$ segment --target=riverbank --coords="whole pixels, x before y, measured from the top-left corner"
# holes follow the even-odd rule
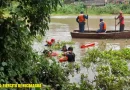
[[[98,7],[93,5],[89,7],[87,7],[83,4],[85,3],[80,2],[76,4],[62,4],[62,6],[58,6],[57,9],[58,10],[52,13],[55,14],[61,14],[62,15],[67,14],[68,15],[73,14],[77,14],[82,11],[85,13],[89,13],[91,15],[99,15],[106,14],[104,15],[109,14],[118,14],[120,10],[121,11],[125,14],[130,14],[130,8],[129,10],[130,6],[129,4],[114,4],[110,3],[105,5],[105,6]]]
[[[89,15],[90,20],[92,17],[93,19],[96,18],[108,18],[106,19],[110,18],[108,19],[114,19],[116,15],[117,18],[118,14],[115,15]],[[51,15],[51,18],[76,18],[78,14],[76,15]],[[129,14],[124,14],[125,19],[126,18],[130,18]]]

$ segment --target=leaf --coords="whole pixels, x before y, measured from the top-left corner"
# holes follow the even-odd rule
[[[2,67],[0,67],[0,70],[3,71],[5,69]]]
[[[35,90],[43,90],[40,88],[35,88]]]
[[[5,82],[5,80],[3,79],[1,79],[0,82]]]
[[[6,62],[2,62],[2,66],[7,66],[7,63]]]

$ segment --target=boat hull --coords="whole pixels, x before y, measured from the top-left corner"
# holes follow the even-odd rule
[[[82,32],[78,32],[78,30],[73,30],[75,31],[71,32],[70,31],[72,38],[83,38],[96,39],[126,39],[130,38],[130,30],[126,30],[122,32],[117,31],[113,31],[111,30],[110,32],[110,30],[104,33],[97,33],[94,31],[88,31]]]

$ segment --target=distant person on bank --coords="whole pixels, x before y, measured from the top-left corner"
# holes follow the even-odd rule
[[[119,31],[121,31],[119,32],[124,31],[124,26],[125,28],[124,21],[124,17],[122,12],[120,10],[120,13],[118,17],[116,18],[115,19],[115,20],[119,19],[119,21],[116,26],[119,24],[120,24],[120,26]]]
[[[101,28],[97,30],[96,33],[99,33],[106,32],[106,23],[102,20],[104,19],[100,19],[100,21],[99,28]]]
[[[85,20],[86,19],[88,19],[88,15],[84,15],[82,11],[81,11],[79,16],[77,16],[76,20],[79,24],[79,32],[84,32]]]

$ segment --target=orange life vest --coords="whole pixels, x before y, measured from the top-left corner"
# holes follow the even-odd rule
[[[106,30],[106,24],[107,23],[103,22],[104,23],[103,28],[103,30]]]
[[[78,21],[81,22],[85,22],[84,14],[80,14],[78,17]]]
[[[100,28],[100,24],[103,23],[103,25],[102,29],[105,30],[106,30],[106,23],[105,22],[101,22],[99,25]]]

